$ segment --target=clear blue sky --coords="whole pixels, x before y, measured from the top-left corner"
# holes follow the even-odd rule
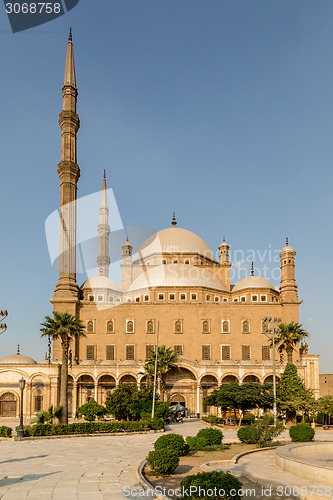
[[[86,196],[100,189],[103,169],[107,169],[108,185],[113,189],[124,226],[148,226],[158,230],[170,225],[172,211],[176,211],[179,226],[196,232],[216,251],[225,234],[232,250],[255,251],[258,272],[267,261],[261,262],[259,252],[280,250],[287,236],[297,252],[296,270],[301,300],[300,320],[310,333],[310,354],[320,354],[320,371],[330,373],[333,347],[331,308],[332,191],[333,43],[333,4],[331,0],[279,0],[121,0],[82,0],[73,10],[51,23],[13,35],[2,3],[0,9],[1,76],[1,271],[0,308],[9,310],[7,332],[0,337],[0,358],[16,352],[17,343],[21,345],[21,352],[41,361],[47,348],[45,340],[40,339],[39,325],[45,315],[52,312],[50,301],[58,275],[51,265],[46,244],[44,225],[46,219],[59,205],[59,181],[56,167],[60,159],[60,129],[58,123],[68,30],[72,25],[78,88],[78,111],[82,125],[78,135],[78,160],[81,171],[78,196]],[[78,278],[80,285],[86,278],[81,274]],[[240,264],[250,270],[250,262]]]

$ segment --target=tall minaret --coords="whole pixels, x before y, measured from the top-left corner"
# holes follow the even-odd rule
[[[97,258],[98,270],[99,276],[109,277],[109,267],[111,260],[109,256],[109,239],[110,227],[108,224],[108,214],[109,214],[107,198],[107,189],[106,182],[105,169],[104,171],[103,183],[102,188],[101,203],[99,212],[100,216],[100,224],[98,225],[99,241],[99,254]]]
[[[59,116],[59,123],[62,131],[61,154],[61,161],[58,165],[58,172],[60,180],[60,245],[59,268],[59,281],[56,286],[53,299],[54,309],[58,311],[66,311],[76,315],[76,306],[79,299],[79,290],[76,280],[76,213],[77,183],[81,172],[77,163],[77,152],[76,135],[80,125],[79,118],[76,111],[77,92],[71,29],[68,42],[64,81],[62,89],[63,99],[63,109]]]
[[[223,241],[219,247],[220,265],[220,271],[221,269],[220,275],[222,279],[222,282],[225,287],[227,291],[230,291],[230,271],[231,265],[229,262],[229,247],[228,242],[227,244],[224,237]]]
[[[297,286],[295,276],[295,259],[296,253],[293,247],[289,245],[288,238],[286,238],[286,246],[282,249],[280,254],[281,268],[281,273],[280,296],[282,302],[298,302]]]

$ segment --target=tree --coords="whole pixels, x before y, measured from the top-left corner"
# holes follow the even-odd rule
[[[329,416],[329,419],[330,419],[333,414],[333,396],[331,395],[321,396],[317,401],[317,408],[318,412],[322,413],[326,416]],[[327,423],[331,421],[325,418],[323,424]]]
[[[104,406],[100,405],[95,401],[94,400],[90,400],[89,402],[82,405],[78,408],[77,413],[84,416],[85,420],[90,421],[94,421],[97,415],[98,419],[99,418],[104,416],[107,412],[106,408]]]
[[[278,332],[275,338],[275,342],[278,346],[278,350],[283,357],[283,351],[287,352],[288,363],[293,363],[292,358],[293,352],[295,348],[304,337],[309,337],[309,333],[301,327],[303,326],[295,321],[290,323],[281,323],[278,327]],[[272,345],[272,338],[271,340],[271,347]]]
[[[314,401],[314,397],[311,390],[305,388],[304,382],[297,372],[297,368],[294,364],[288,363],[277,386],[277,405],[279,410],[285,413],[287,421],[292,420],[296,421],[296,415],[298,411],[304,412],[311,411]]]
[[[178,368],[178,357],[172,349],[173,348],[168,348],[164,345],[158,347],[157,368],[157,384],[159,388],[159,393],[164,393],[165,385],[165,377],[168,371],[174,368]],[[149,382],[153,381],[155,369],[156,350],[151,350],[150,354],[144,365],[144,372],[146,375]]]
[[[120,384],[118,386],[107,399],[105,404],[107,412],[113,415],[118,420],[132,420],[132,417],[139,418],[142,411],[144,411],[146,407],[151,408],[153,388],[151,387],[143,387],[139,390],[136,384]],[[146,405],[147,401],[150,403]]]
[[[67,313],[54,312],[53,318],[46,316],[41,328],[42,336],[50,336],[53,340],[60,338],[61,342],[62,352],[61,379],[60,388],[60,405],[62,408],[61,419],[61,423],[68,424],[68,401],[67,397],[68,383],[68,363],[69,347],[72,339],[77,338],[81,336],[85,336],[85,330],[81,321],[74,316]]]
[[[209,396],[204,399],[204,404],[218,406],[224,411],[233,409],[236,421],[237,411],[240,413],[240,425],[243,412],[253,408],[267,408],[272,407],[273,399],[272,389],[270,385],[266,384],[252,383],[245,383],[241,385],[235,382],[228,383],[230,384],[223,385]]]

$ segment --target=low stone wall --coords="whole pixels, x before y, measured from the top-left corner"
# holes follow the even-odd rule
[[[281,469],[285,471],[314,482],[314,484],[318,483],[322,483],[333,486],[333,467],[316,464],[306,458],[311,455],[332,454],[333,457],[333,442],[319,442],[317,443],[303,443],[284,446],[276,449],[276,463]]]

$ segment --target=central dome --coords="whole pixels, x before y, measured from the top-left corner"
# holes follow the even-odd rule
[[[135,255],[133,261],[141,261],[153,255],[174,254],[195,254],[200,255],[210,260],[215,262],[214,254],[206,243],[201,238],[191,231],[182,228],[172,227],[157,232],[147,239]]]

